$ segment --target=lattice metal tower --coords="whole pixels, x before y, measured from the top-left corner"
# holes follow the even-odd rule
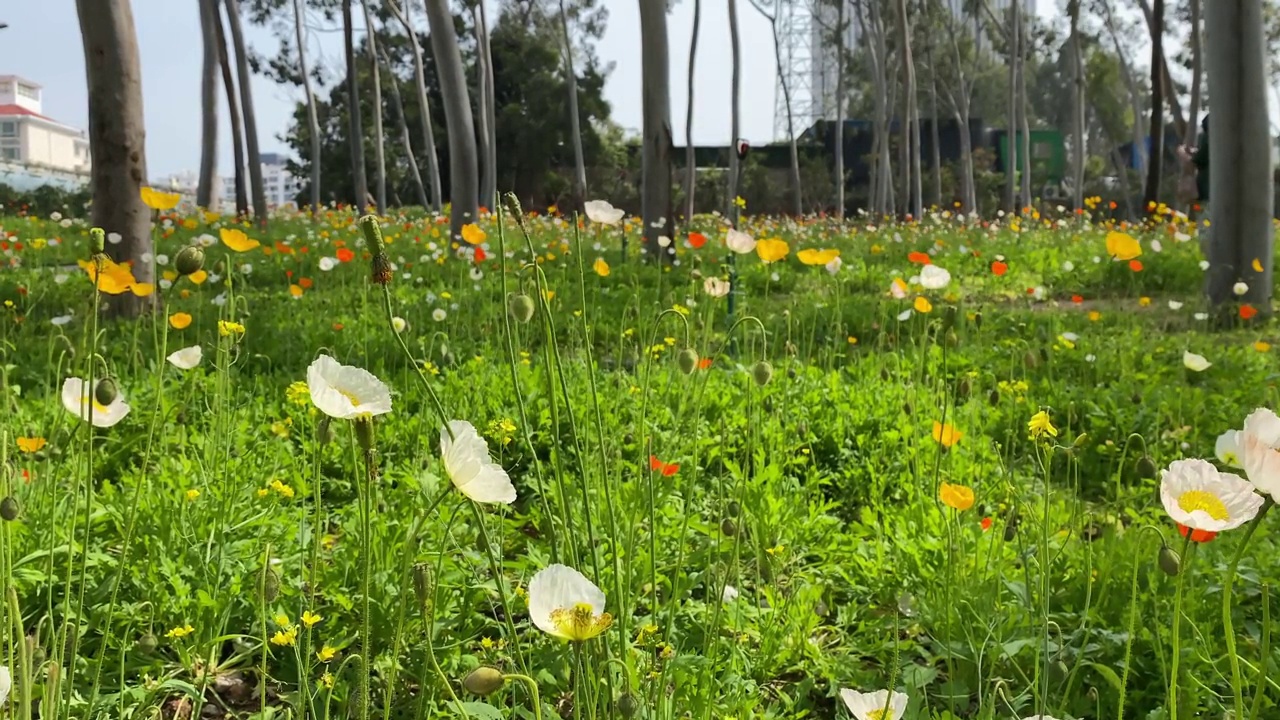
[[[792,114],[796,135],[801,134],[819,118],[820,98],[816,95],[813,83],[816,57],[814,39],[817,30],[809,3],[814,0],[782,0],[776,4],[779,39],[778,68],[775,97],[774,134],[776,139],[787,138],[787,106],[783,86],[784,79],[791,98]]]

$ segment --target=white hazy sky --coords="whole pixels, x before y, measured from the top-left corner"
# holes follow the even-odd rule
[[[149,175],[154,179],[198,167],[200,107],[200,32],[196,0],[132,0],[141,56]],[[86,88],[82,47],[74,0],[20,0],[0,5],[0,20],[10,27],[0,31],[0,74],[17,74],[44,86],[44,114],[81,129],[87,126]],[[730,143],[730,57],[726,0],[704,0],[696,73],[694,141],[701,144]],[[602,0],[610,13],[606,35],[597,50],[602,60],[614,63],[606,85],[606,96],[612,106],[614,120],[626,129],[641,127],[639,0]],[[772,140],[776,68],[769,25],[745,0],[738,0],[743,57],[742,135],[757,144]],[[303,97],[300,90],[278,86],[263,78],[254,78],[253,91],[262,151],[285,151],[281,136],[286,132],[293,107]],[[693,0],[679,0],[669,17],[674,132],[678,144],[684,141],[688,47],[692,29]],[[310,55],[335,71],[329,77],[338,77],[342,62],[341,36],[315,15],[308,43]],[[274,54],[278,42],[267,30],[247,28],[247,42],[268,56]],[[231,150],[223,103],[223,127],[219,137],[220,174],[229,174]],[[1039,2],[1040,15],[1059,14],[1056,2]]]

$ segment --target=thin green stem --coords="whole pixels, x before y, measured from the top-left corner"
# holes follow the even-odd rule
[[[1184,561],[1178,576],[1175,596],[1171,646],[1172,653],[1170,669],[1170,681],[1168,697],[1170,720],[1178,720],[1179,700],[1178,692],[1181,652],[1180,626],[1181,626],[1183,592],[1186,578],[1189,573],[1194,546],[1190,537],[1192,531],[1188,531],[1187,537],[1184,542],[1183,553]]]
[[[1228,658],[1231,670],[1233,699],[1235,711],[1234,718],[1245,718],[1242,678],[1232,617],[1232,601],[1233,587],[1239,565],[1252,537],[1274,503],[1268,500],[1258,514],[1249,524],[1223,580],[1222,599],[1222,620]]]

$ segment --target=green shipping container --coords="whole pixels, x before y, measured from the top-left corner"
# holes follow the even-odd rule
[[[1031,160],[1033,180],[1038,183],[1059,183],[1064,179],[1066,168],[1066,155],[1064,137],[1060,131],[1051,129],[1035,129],[1030,131]],[[1001,134],[998,144],[998,150],[1002,165],[1010,158],[1008,143],[1010,135],[1006,132]],[[1021,168],[1021,160],[1017,153],[1021,150],[1021,143],[1017,142],[1013,156],[1016,168]],[[1018,133],[1019,141],[1022,133]]]

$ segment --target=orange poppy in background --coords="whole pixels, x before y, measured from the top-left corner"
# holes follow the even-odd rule
[[[1241,306],[1239,312],[1240,317],[1245,320],[1251,319],[1258,314],[1258,310],[1251,305],[1246,304]]]
[[[701,248],[706,244],[707,240],[706,236],[697,232],[691,232],[688,237],[690,246],[695,249]]]
[[[932,263],[931,258],[927,253],[916,251],[909,253],[908,258],[909,262],[914,264],[927,265]]]
[[[991,264],[991,269],[994,275],[999,276],[1004,276],[1008,270],[1008,265],[1001,261],[996,261]]]
[[[1144,267],[1141,261],[1135,259],[1129,261],[1128,265],[1132,272],[1141,272],[1144,268]]]
[[[339,248],[336,254],[337,259],[341,262],[345,263],[350,262],[355,258],[355,253],[349,249],[345,248]]]
[[[650,470],[659,472],[665,477],[670,477],[675,475],[679,470],[679,464],[673,463],[666,463],[659,460],[656,455],[651,455],[650,460]]]

